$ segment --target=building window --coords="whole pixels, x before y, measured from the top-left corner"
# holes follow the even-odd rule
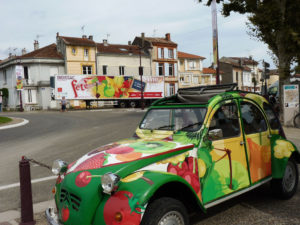
[[[182,77],[179,78],[181,82],[184,82],[184,77],[180,76]]]
[[[163,63],[159,63],[159,76],[163,76],[164,74],[164,64]]]
[[[173,49],[168,49],[168,58],[174,58],[174,56]]]
[[[32,94],[31,89],[28,89],[28,100],[27,98],[28,102],[27,100],[28,103],[32,103]]]
[[[88,57],[88,52],[89,54],[88,49],[84,49],[84,56],[87,57]]]
[[[92,66],[82,66],[83,74],[92,74]]]
[[[173,73],[174,69],[173,71],[174,65],[173,64],[169,64],[169,76],[174,76],[174,71]]]
[[[194,70],[196,68],[196,64],[195,61],[190,61],[189,64],[189,68],[190,70]]]
[[[169,87],[170,95],[174,95],[175,93],[175,84],[171,83],[170,83]]]
[[[72,48],[72,54],[75,55],[76,53],[76,49],[74,48]]]
[[[236,72],[236,82],[238,82],[238,72]]]
[[[193,77],[193,82],[194,84],[198,84],[199,82],[199,78],[197,77]]]
[[[164,58],[164,48],[159,48],[158,51],[158,58]]]
[[[7,74],[5,69],[3,72],[4,82],[4,84],[7,84]]]
[[[103,71],[103,75],[107,75],[107,65],[103,65],[102,67]]]
[[[124,75],[125,73],[125,66],[119,66],[119,75]]]
[[[28,78],[29,80],[28,71],[28,67],[26,66],[24,66],[24,78],[26,83],[28,84]]]

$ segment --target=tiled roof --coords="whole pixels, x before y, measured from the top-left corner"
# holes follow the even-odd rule
[[[152,43],[153,44],[167,44],[176,45],[176,46],[178,45],[174,42],[170,40],[165,39],[167,38],[159,37],[145,37],[145,41],[148,41]]]
[[[226,58],[230,58],[237,61],[237,63],[240,59],[241,60],[243,65],[247,64],[248,65],[258,65],[258,62],[252,59],[245,57],[228,57]]]
[[[21,56],[18,57],[20,58],[52,58],[63,59],[63,56],[57,51],[56,44],[53,43],[53,44],[38,49],[28,53]]]
[[[205,59],[205,57],[200,56],[196,55],[183,52],[178,51],[178,58],[182,58],[195,59]]]
[[[59,36],[65,43],[65,44],[69,45],[80,46],[94,46],[97,44],[92,40],[87,38],[83,38],[71,37]]]
[[[211,68],[203,68],[203,74],[216,74],[216,70]],[[225,73],[223,71],[219,71],[221,75],[222,74]]]
[[[252,69],[247,66],[243,66],[243,69],[246,71],[252,71],[250,70]]]
[[[120,54],[124,54],[128,55],[131,53],[137,55],[140,53],[139,46],[135,45],[127,45],[115,44],[111,44],[97,43],[97,52],[100,53]],[[140,54],[145,55],[143,51],[140,52],[142,53]]]

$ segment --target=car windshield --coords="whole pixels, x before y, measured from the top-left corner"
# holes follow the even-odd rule
[[[177,131],[181,130],[183,131],[192,132],[196,131],[200,129],[203,123],[205,116],[206,112],[206,108],[202,107],[203,108],[187,108],[165,109],[152,109],[148,112],[143,120],[140,125],[140,129],[158,130],[162,130]]]

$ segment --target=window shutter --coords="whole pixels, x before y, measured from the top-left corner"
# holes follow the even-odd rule
[[[165,76],[169,76],[169,63],[165,63],[164,65],[165,71]]]
[[[162,58],[161,52],[161,48],[157,48],[158,52],[158,58]]]
[[[177,72],[178,68],[177,63],[175,63],[174,66],[174,74],[177,78],[177,74],[178,70]]]
[[[177,93],[178,89],[178,83],[175,83],[175,95]]]
[[[168,48],[164,48],[164,58],[168,58]]]
[[[156,76],[159,76],[159,63],[156,63]]]
[[[168,83],[166,83],[166,88],[167,94],[166,92],[167,95],[165,96],[170,96],[170,84]]]
[[[174,58],[175,59],[177,59],[177,53],[176,49],[173,50]]]
[[[184,61],[185,67],[185,71],[187,71],[188,67],[186,58]]]

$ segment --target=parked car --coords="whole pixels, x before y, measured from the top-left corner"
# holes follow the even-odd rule
[[[298,182],[298,171],[296,163],[300,162],[299,152],[293,143],[287,140],[280,123],[266,99],[259,95],[251,93],[233,90],[236,85],[222,85],[180,89],[176,95],[158,100],[149,109],[139,125],[133,137],[115,142],[95,149],[73,163],[68,164],[60,160],[56,160],[53,165],[53,172],[58,175],[55,187],[55,198],[57,213],[52,209],[47,209],[46,213],[49,224],[70,224],[74,225],[103,224],[144,224],[148,225],[161,224],[189,224],[189,214],[195,211],[200,213],[215,205],[253,189],[267,182],[271,182],[272,191],[277,196],[283,199],[291,198],[296,193]]]

